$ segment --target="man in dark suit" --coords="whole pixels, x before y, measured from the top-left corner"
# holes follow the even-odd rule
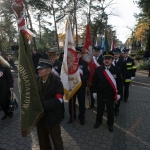
[[[55,50],[53,49],[51,49],[49,53],[49,58],[50,60],[53,65],[52,71],[55,75],[59,77],[61,72],[61,65],[62,65],[57,58],[57,54]]]
[[[97,111],[96,122],[94,126],[95,129],[99,127],[102,123],[103,114],[105,106],[106,105],[108,117],[107,120],[107,124],[110,132],[113,132],[114,128],[113,126],[114,124],[114,102],[117,102],[118,98],[119,100],[119,95],[121,95],[122,81],[121,73],[118,67],[112,65],[113,57],[113,53],[111,52],[104,52],[103,54],[104,58],[103,62],[104,64],[95,69],[95,71],[92,82],[93,96],[96,100],[97,98]]]
[[[93,48],[93,55],[95,59],[98,63],[100,65],[104,64],[103,63],[103,58],[102,53],[100,56],[100,52],[101,48],[98,46],[94,47]]]
[[[136,70],[136,67],[133,59],[129,57],[129,49],[125,48],[122,50],[123,56],[123,60],[125,64],[125,69],[124,84],[124,101],[127,102],[129,95],[129,88],[130,82],[134,79]]]
[[[61,134],[61,130],[60,123],[62,120],[62,116],[63,116],[62,112],[62,108],[63,98],[64,91],[62,83],[59,78],[51,73],[52,65],[50,61],[46,59],[40,59],[38,65],[37,69],[38,71],[38,90],[42,105],[43,105],[44,111],[44,115],[39,121],[37,124],[37,131],[40,148],[40,150],[51,150],[52,148],[50,138],[50,136],[54,146],[54,149],[56,150],[64,150],[63,145]]]
[[[98,46],[94,47],[93,48],[93,56],[94,62],[98,63],[98,65],[102,65],[103,63],[103,57],[104,56],[100,55],[100,50],[102,49]],[[92,89],[92,85],[90,85],[91,101],[90,109],[91,108],[93,108],[95,103],[95,99],[93,97]]]
[[[117,48],[114,48],[112,52],[113,52],[114,56],[114,59],[112,63],[113,65],[118,67],[120,69],[122,77],[124,78],[125,74],[125,68],[124,61],[120,58],[120,54],[121,52],[120,48],[116,47]],[[123,85],[122,87],[121,94],[121,98],[119,99],[117,103],[115,103],[115,110],[114,108],[115,112],[115,116],[117,117],[119,114],[120,100],[122,99],[123,91]]]
[[[80,124],[83,125],[85,124],[85,97],[85,92],[87,84],[87,81],[89,77],[90,73],[88,69],[88,65],[87,62],[83,61],[81,57],[82,56],[81,53],[81,49],[77,47],[76,50],[79,66],[79,71],[82,83],[82,85],[75,94],[72,99],[69,100],[69,113],[70,117],[67,123],[69,124],[72,123],[73,119],[72,121],[72,103],[73,101],[73,106],[74,106],[73,110],[74,116],[74,121],[76,118],[76,105],[75,107],[76,101],[76,95],[78,99],[79,108],[79,112],[78,119],[80,120]]]

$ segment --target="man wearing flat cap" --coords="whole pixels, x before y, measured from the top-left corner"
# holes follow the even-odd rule
[[[53,143],[54,147],[55,150],[63,150],[63,144],[61,136],[61,130],[60,123],[62,120],[62,116],[63,116],[62,112],[62,108],[63,98],[64,91],[62,83],[59,78],[51,73],[52,69],[52,65],[50,61],[46,59],[40,59],[38,65],[37,69],[38,71],[38,80],[37,80],[39,96],[44,109],[44,114],[43,118],[40,119],[37,125],[37,131],[40,148],[40,150],[51,150],[52,148],[50,141],[50,136]]]
[[[112,63],[113,65],[118,67],[120,69],[122,77],[124,78],[125,74],[125,68],[124,61],[123,61],[121,57],[120,59],[120,55],[121,51],[120,48],[117,47],[112,50],[112,51],[114,55],[114,59]],[[123,85],[122,87],[121,96],[120,100],[119,99],[117,103],[115,103],[115,110],[114,108],[115,112],[115,116],[117,117],[119,114],[120,101],[122,99],[123,91]]]
[[[130,82],[134,79],[136,70],[136,67],[133,59],[129,57],[129,49],[125,48],[122,50],[123,58],[123,60],[125,64],[125,70],[124,85],[124,102],[127,102],[128,101],[129,93],[129,88]]]
[[[76,118],[76,105],[75,107],[76,101],[76,96],[78,99],[79,109],[79,113],[78,118],[80,121],[80,125],[84,125],[85,123],[85,96],[85,92],[87,84],[87,81],[89,77],[90,73],[88,69],[88,65],[87,62],[83,61],[81,57],[82,56],[81,53],[81,48],[78,48],[77,46],[76,50],[78,61],[79,67],[79,71],[82,83],[81,87],[78,90],[74,95],[72,99],[70,100],[69,101],[69,113],[70,117],[67,123],[69,124],[72,123],[73,119],[72,121],[72,101],[73,103],[74,109],[73,107],[74,115],[74,121]]]
[[[111,52],[104,52],[103,55],[104,59],[103,60],[103,65],[102,65],[95,69],[95,73],[94,73],[92,82],[93,96],[96,100],[97,98],[97,109],[96,122],[94,126],[95,129],[99,127],[102,123],[103,114],[105,106],[106,105],[108,117],[107,118],[107,124],[110,132],[113,132],[114,128],[113,126],[114,124],[114,102],[116,102],[119,100],[121,92],[122,84],[122,80],[121,73],[118,67],[112,65],[113,57],[113,53]]]

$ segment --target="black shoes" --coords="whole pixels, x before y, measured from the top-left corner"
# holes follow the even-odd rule
[[[115,110],[115,115],[116,117],[119,116],[119,112],[116,112]]]
[[[110,132],[113,132],[114,131],[114,127],[112,126],[108,126]]]
[[[71,124],[73,121],[71,118],[66,122],[69,124]],[[76,120],[75,118],[74,121]]]
[[[8,114],[9,118],[12,118],[13,114],[13,112],[9,112]]]
[[[3,114],[5,115],[0,119],[3,120],[7,118],[7,114]]]
[[[102,124],[100,122],[96,122],[94,126],[95,130],[96,129]]]
[[[80,120],[80,125],[84,125],[85,124],[84,120]]]

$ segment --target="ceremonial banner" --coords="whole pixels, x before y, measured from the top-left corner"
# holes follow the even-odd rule
[[[18,70],[19,74],[19,83],[20,99],[21,123],[21,132],[23,137],[26,137],[28,133],[30,133],[32,130],[36,125],[40,118],[43,116],[44,112],[40,99],[38,92],[37,85],[35,77],[35,73],[31,56],[30,47],[29,49],[30,38],[28,32],[29,30],[25,28],[19,28],[20,29],[20,33],[19,58]],[[18,20],[23,19],[25,18],[21,15],[23,10],[24,10],[24,5],[22,1],[23,0],[15,0],[12,6],[13,10],[16,12]],[[19,27],[19,23],[18,26]]]
[[[113,39],[112,41],[111,48],[111,52],[115,47],[115,42],[116,44],[115,39]]]
[[[64,57],[61,70],[61,73],[60,77],[64,87],[65,97],[66,100],[70,100],[80,87],[82,83],[80,77],[78,62],[78,61],[75,48],[71,29],[71,25],[69,20],[67,20],[66,27],[66,37],[65,42]]]
[[[92,78],[96,67],[97,68],[98,67],[94,62],[93,58],[92,45],[90,31],[90,27],[89,22],[86,27],[86,34],[84,47],[83,54],[83,60],[87,62],[90,70],[90,76],[88,80],[91,85],[92,83]]]

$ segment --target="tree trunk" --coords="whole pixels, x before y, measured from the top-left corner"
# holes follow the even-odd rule
[[[33,31],[33,28],[31,18],[29,13],[28,8],[26,10],[28,17],[30,25],[31,30]],[[34,36],[33,39],[34,48],[37,49],[36,42],[36,40]]]
[[[74,26],[76,26],[76,48],[78,45],[78,31],[77,20],[76,13],[76,9],[77,3],[76,5],[76,0],[74,0],[74,17],[73,30],[73,38],[74,36]]]
[[[52,3],[52,7],[54,20],[55,30],[56,37],[57,47],[60,54],[59,43],[57,31],[57,25],[55,17],[55,11],[53,5],[53,0]]]
[[[1,54],[3,50],[2,47],[2,42],[0,38],[0,50]]]
[[[40,17],[40,13],[38,16],[39,25],[39,29],[40,39],[40,44],[41,42],[41,24]]]

